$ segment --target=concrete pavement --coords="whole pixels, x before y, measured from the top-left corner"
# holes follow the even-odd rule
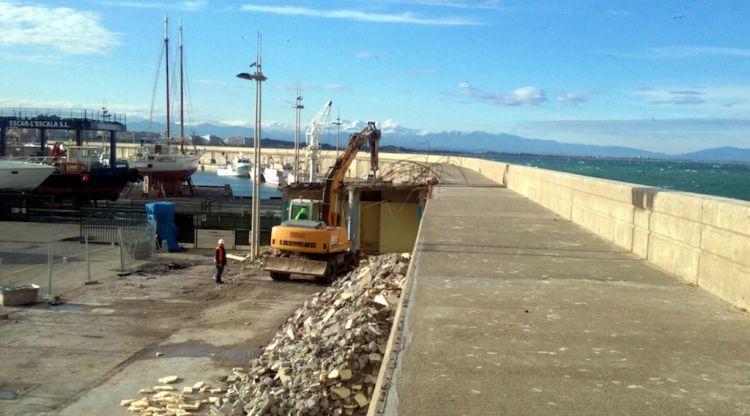
[[[477,174],[452,171],[445,186],[436,187],[426,209],[412,267],[413,278],[404,313],[401,347],[389,380],[383,415],[750,415],[750,316],[708,293],[668,275],[509,190],[498,187]]]

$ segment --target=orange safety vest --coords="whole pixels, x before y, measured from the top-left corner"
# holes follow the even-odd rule
[[[216,248],[217,254],[215,254],[214,259],[214,263],[222,265],[226,264],[226,251],[224,247],[220,245],[217,245]]]

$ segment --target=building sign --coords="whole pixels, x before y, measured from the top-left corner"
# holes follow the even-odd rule
[[[42,128],[65,129],[73,128],[68,121],[50,120],[9,120],[8,127],[25,128]]]
[[[18,128],[41,129],[81,130],[121,131],[127,131],[126,127],[123,123],[116,122],[74,118],[64,119],[46,119],[40,118],[26,119],[10,117],[0,117],[0,128]]]
[[[90,121],[87,128],[91,130],[97,130],[120,131],[125,131],[125,126],[120,123],[106,122],[94,121]]]

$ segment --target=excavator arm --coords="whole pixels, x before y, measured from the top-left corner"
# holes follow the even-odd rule
[[[375,122],[368,122],[367,126],[361,131],[351,135],[347,146],[345,150],[337,159],[329,171],[325,179],[322,202],[322,218],[328,226],[338,226],[338,213],[336,207],[336,197],[348,169],[356,157],[358,152],[365,144],[369,144],[371,152],[371,156],[370,160],[373,173],[378,170],[378,148],[381,135],[381,131],[375,127]]]

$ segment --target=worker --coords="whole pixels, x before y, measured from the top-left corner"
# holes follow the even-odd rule
[[[295,217],[295,220],[305,220],[309,219],[308,211],[307,207],[302,207],[297,213]]]
[[[219,239],[216,247],[215,254],[213,259],[215,266],[215,282],[218,284],[223,284],[221,277],[225,266],[227,262],[226,251],[223,239]]]

